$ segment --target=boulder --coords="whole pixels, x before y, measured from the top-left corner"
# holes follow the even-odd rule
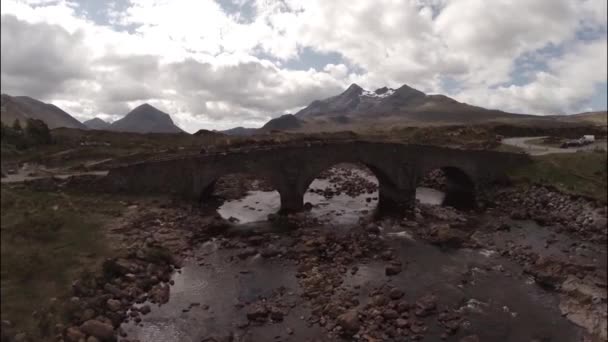
[[[346,335],[351,336],[355,334],[359,331],[360,327],[360,323],[357,310],[352,309],[342,314],[337,317],[337,323],[343,330]]]
[[[85,322],[80,326],[80,330],[88,335],[94,336],[102,341],[114,341],[114,329],[112,325],[107,323],[102,322],[98,320],[93,319]]]

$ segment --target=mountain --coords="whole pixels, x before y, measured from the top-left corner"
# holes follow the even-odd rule
[[[236,127],[231,129],[219,131],[219,132],[227,135],[236,136],[249,136],[254,135],[258,132],[257,128]]]
[[[114,122],[110,126],[108,130],[125,132],[146,133],[180,133],[184,131],[174,124],[169,114],[163,112],[148,104],[142,104],[131,111],[124,117]]]
[[[286,114],[276,118],[272,119],[265,124],[260,130],[262,131],[283,130],[296,130],[302,127],[306,123],[295,116],[291,114]]]
[[[26,96],[12,96],[5,94],[1,94],[0,109],[0,116],[2,121],[6,124],[11,125],[17,118],[23,125],[28,117],[41,120],[45,122],[50,129],[55,128],[62,127],[84,129],[88,129],[85,125],[61,109],[54,105],[45,103]]]
[[[95,117],[95,118],[85,121],[84,123],[88,128],[96,130],[108,130],[111,125],[110,123],[103,120],[99,118]]]
[[[508,113],[497,110],[491,110],[462,103],[443,95],[428,95],[411,87],[404,85],[397,89],[384,87],[373,91],[367,91],[354,83],[341,94],[322,100],[313,101],[310,105],[297,112],[294,117],[309,122],[322,122],[338,124],[386,123],[467,123],[518,118],[533,117],[526,115]]]

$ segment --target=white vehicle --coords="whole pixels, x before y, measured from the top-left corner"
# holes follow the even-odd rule
[[[582,138],[583,141],[588,142],[594,142],[595,140],[595,136],[593,135],[584,135]]]

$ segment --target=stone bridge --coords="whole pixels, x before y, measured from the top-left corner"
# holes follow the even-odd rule
[[[233,151],[220,153],[179,155],[162,159],[140,162],[122,166],[111,169],[108,176],[111,183],[120,190],[137,193],[172,194],[194,200],[200,200],[212,193],[215,182],[222,176],[233,173],[246,173],[267,180],[280,193],[282,213],[303,210],[303,197],[312,181],[323,171],[339,163],[352,163],[363,164],[373,172],[379,182],[379,211],[412,209],[415,202],[416,185],[428,172],[440,168],[446,173],[448,189],[474,191],[485,184],[506,179],[506,170],[528,162],[528,157],[522,154],[460,149],[432,146],[377,142],[352,141],[310,143],[295,145],[283,145],[239,151]]]

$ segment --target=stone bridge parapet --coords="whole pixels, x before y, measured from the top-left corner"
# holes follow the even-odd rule
[[[438,168],[445,170],[449,180],[456,184],[467,182],[478,188],[486,183],[506,179],[508,169],[527,163],[530,158],[522,154],[476,150],[467,150],[434,146],[362,141],[339,141],[341,142],[311,143],[296,145],[282,145],[234,151],[171,156],[125,165],[111,169],[108,176],[111,183],[120,190],[137,193],[171,194],[194,200],[201,200],[208,194],[217,180],[224,175],[236,173],[247,173],[266,180],[281,194],[281,211],[287,212],[303,210],[303,197],[309,185],[323,171],[338,163],[355,163],[364,165],[371,170],[379,181],[379,210],[406,210],[414,207],[416,183],[427,173]]]

